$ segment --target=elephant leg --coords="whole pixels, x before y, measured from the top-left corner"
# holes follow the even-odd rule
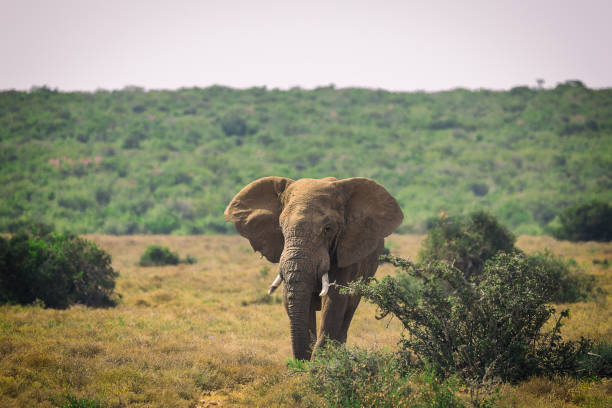
[[[346,336],[342,337],[342,327],[348,304],[349,298],[348,296],[339,294],[338,289],[334,287],[330,287],[328,294],[322,299],[321,316],[321,324],[319,328],[315,350],[318,348],[323,346],[327,338],[342,342],[346,340]]]
[[[360,302],[360,296],[351,296],[348,300],[343,322],[342,323],[339,335],[339,341],[346,342],[347,335],[352,319],[357,308]]]

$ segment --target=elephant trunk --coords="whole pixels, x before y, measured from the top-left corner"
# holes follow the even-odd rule
[[[312,296],[315,289],[317,268],[311,253],[298,243],[290,241],[286,244],[280,260],[279,269],[285,285],[285,303],[290,323],[291,339],[294,357],[303,360],[309,360],[311,355],[309,327],[310,321],[310,311]]]
[[[309,360],[311,356],[309,328],[310,306],[311,297],[310,293],[303,293],[306,291],[300,291],[300,293],[293,293],[289,292],[287,295],[287,310],[290,321],[290,329],[292,348],[294,357],[301,360]]]

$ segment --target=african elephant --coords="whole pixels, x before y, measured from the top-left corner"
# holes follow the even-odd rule
[[[342,342],[346,341],[348,328],[360,300],[359,296],[342,295],[329,281],[344,285],[351,281],[372,276],[378,267],[378,258],[384,247],[384,238],[393,232],[402,222],[403,214],[395,199],[379,184],[368,178],[353,178],[338,180],[334,178],[293,180],[281,177],[265,177],[249,183],[234,197],[225,210],[225,218],[235,224],[237,231],[249,240],[253,250],[258,251],[271,262],[279,264],[279,273],[270,288],[269,294],[284,281],[283,302],[289,317],[293,356],[306,361],[311,358],[312,342],[316,340],[315,349],[322,345],[326,337]],[[321,325],[316,334],[316,310],[321,310]]]

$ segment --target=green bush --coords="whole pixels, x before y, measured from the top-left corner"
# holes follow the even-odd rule
[[[147,247],[139,262],[139,265],[144,266],[154,266],[173,265],[177,265],[180,260],[178,254],[172,251],[166,247],[156,245],[152,245]]]
[[[319,350],[308,367],[310,385],[325,397],[330,407],[355,407],[370,406],[391,407],[398,406],[410,393],[407,377],[401,376],[391,355],[376,351],[368,351],[356,348],[350,350],[333,343]]]
[[[546,270],[518,253],[500,253],[487,261],[481,274],[468,280],[460,270],[444,262],[431,263],[421,268],[404,259],[393,257],[386,258],[402,269],[396,277],[385,277],[379,282],[355,282],[343,291],[363,296],[366,300],[376,304],[381,312],[381,318],[391,313],[401,321],[408,335],[401,339],[402,349],[414,351],[421,360],[436,366],[445,378],[457,374],[470,384],[477,386],[497,381],[517,381],[535,374],[552,375],[562,373],[577,374],[580,358],[586,354],[590,346],[589,341],[565,342],[560,338],[561,318],[568,316],[564,311],[551,330],[546,332],[543,327],[556,312],[549,304],[559,285]]]
[[[612,238],[612,206],[607,203],[598,200],[594,200],[589,202],[569,207],[560,214],[559,219],[561,226],[553,232],[556,238],[574,241],[598,241],[609,242]]]
[[[244,136],[247,132],[248,129],[246,121],[235,113],[226,116],[222,119],[221,124],[222,129],[224,133],[228,136]]]
[[[396,354],[377,350],[368,350],[357,347],[348,348],[335,342],[328,342],[324,347],[318,350],[311,362],[293,361],[288,365],[296,372],[306,372],[308,385],[322,395],[326,401],[328,407],[462,407],[461,403],[455,395],[456,388],[454,379],[442,379],[430,370],[416,370],[405,365],[405,361]],[[412,380],[418,387],[411,388]]]
[[[59,234],[40,228],[34,232],[30,230],[17,233],[9,239],[0,237],[0,302],[27,304],[40,300],[48,307],[57,308],[65,308],[76,303],[92,306],[111,306],[115,304],[114,294],[115,280],[118,274],[111,266],[111,257],[94,243],[70,234]]]
[[[552,295],[551,300],[556,303],[568,303],[586,300],[589,294],[593,292],[595,287],[595,277],[584,273],[573,260],[567,261],[557,256],[546,250],[527,257],[526,255],[525,259],[530,268],[540,268],[543,272],[551,281],[556,282],[557,288]]]
[[[573,261],[566,261],[548,251],[540,252],[530,256],[524,254],[514,245],[515,237],[490,214],[483,212],[475,212],[466,217],[438,218],[432,221],[432,227],[423,243],[423,247],[419,255],[422,264],[444,262],[453,266],[462,272],[467,279],[478,279],[483,272],[486,262],[500,252],[520,254],[529,267],[541,269],[543,273],[551,282],[555,282],[555,288],[551,300],[557,303],[577,302],[586,299],[589,293],[593,291],[595,284],[595,277],[584,274]]]
[[[512,233],[498,223],[492,215],[482,211],[471,213],[468,217],[440,217],[433,221],[433,225],[423,243],[423,247],[418,255],[422,263],[437,262],[443,260],[453,265],[464,273],[467,278],[481,273],[484,267],[485,262],[500,251],[509,253],[515,251],[514,243],[516,239]]]

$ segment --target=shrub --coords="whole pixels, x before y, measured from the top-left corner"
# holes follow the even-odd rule
[[[489,191],[489,186],[485,183],[481,183],[475,182],[477,183],[471,183],[469,187],[472,192],[475,196],[485,196]]]
[[[404,350],[413,350],[421,360],[433,364],[445,378],[457,374],[470,384],[477,386],[498,380],[515,381],[537,374],[577,373],[579,360],[589,349],[590,341],[564,342],[560,338],[561,319],[569,315],[565,310],[550,331],[544,331],[543,326],[556,312],[549,303],[558,286],[553,277],[538,265],[534,265],[519,253],[500,253],[487,262],[481,274],[468,281],[460,270],[446,263],[431,263],[423,268],[416,266],[409,261],[395,257],[388,257],[389,261],[402,268],[396,277],[385,277],[379,282],[354,282],[343,291],[360,295],[378,306],[381,318],[391,313],[401,321],[408,335],[402,337],[401,343]]]
[[[546,249],[531,256],[526,256],[525,259],[530,268],[540,268],[545,276],[552,281],[556,282],[557,288],[552,295],[551,300],[556,303],[567,303],[585,300],[595,287],[595,277],[584,273],[573,260],[567,261],[560,257],[556,256]]]
[[[355,347],[349,349],[335,342],[330,341],[316,353],[311,362],[292,361],[288,364],[294,371],[307,373],[307,384],[325,398],[328,407],[457,407],[461,405],[455,395],[454,381],[441,379],[429,370],[419,373],[403,365],[404,361],[395,354],[377,350],[368,350]],[[418,378],[419,388],[412,390],[410,384],[414,373]]]
[[[221,120],[221,127],[226,136],[244,136],[248,131],[247,124],[241,117],[234,113],[226,116]]]
[[[479,279],[479,275],[483,272],[485,263],[499,252],[520,254],[529,268],[538,268],[555,286],[551,300],[558,303],[575,302],[586,299],[589,293],[593,291],[595,284],[595,277],[584,274],[573,261],[566,261],[547,251],[537,253],[531,256],[527,256],[514,246],[515,238],[509,231],[499,224],[492,215],[482,212],[476,212],[465,218],[445,218],[439,217],[432,222],[433,226],[423,244],[423,248],[419,254],[422,263],[433,263],[441,261],[452,265],[463,273],[467,279]]]
[[[368,406],[393,407],[398,405],[411,393],[406,378],[400,375],[390,354],[374,351],[368,351],[356,348],[350,350],[344,347],[340,347],[336,344],[331,344],[318,351],[308,368],[310,385],[323,395],[329,406],[355,407]]]
[[[438,217],[423,243],[423,247],[419,254],[420,260],[424,263],[437,262],[443,260],[453,264],[457,268],[463,272],[467,278],[481,273],[487,260],[494,256],[497,252],[501,251],[510,253],[515,251],[514,244],[516,239],[512,233],[498,223],[492,215],[482,211],[471,213],[467,218],[455,217]]]
[[[40,300],[48,307],[57,308],[64,308],[76,303],[92,306],[110,306],[115,304],[114,295],[115,280],[118,274],[111,266],[111,257],[94,243],[70,234],[59,234],[40,229],[38,234],[26,230],[15,234],[10,240],[0,237],[0,302],[10,302],[28,304]]]
[[[612,239],[612,206],[607,203],[600,201],[594,200],[589,202],[569,207],[560,214],[559,219],[561,226],[554,232],[554,236],[559,239],[564,239],[572,241],[590,241],[588,240],[608,242]]]
[[[156,245],[148,246],[145,252],[141,257],[138,265],[145,266],[154,266],[173,265],[177,265],[179,262],[179,257],[177,253],[171,251],[169,248],[161,246]]]

